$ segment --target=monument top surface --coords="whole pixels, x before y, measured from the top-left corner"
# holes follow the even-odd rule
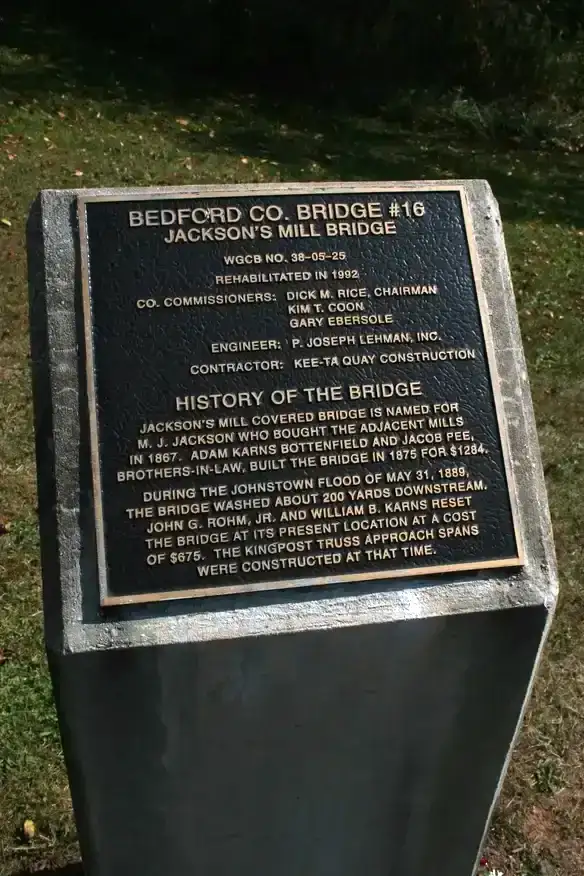
[[[486,182],[459,181],[304,184],[42,192],[30,219],[31,313],[46,603],[54,647],[79,650],[275,633],[554,602],[556,581],[552,539],[522,348],[497,205]],[[58,547],[51,548],[47,533],[58,534]]]

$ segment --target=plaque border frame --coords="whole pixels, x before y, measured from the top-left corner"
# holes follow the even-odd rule
[[[510,449],[496,360],[496,352],[488,316],[488,306],[481,279],[480,260],[475,240],[471,211],[464,186],[455,184],[433,185],[411,187],[406,180],[401,185],[371,182],[330,184],[306,183],[239,185],[202,185],[193,191],[145,191],[78,195],[77,199],[85,365],[89,422],[90,452],[100,605],[104,608],[192,598],[262,592],[366,581],[379,581],[500,568],[517,568],[525,565],[525,555],[515,482],[510,461]],[[259,196],[272,194],[277,197],[289,195],[403,193],[410,191],[421,195],[425,192],[454,192],[459,194],[465,234],[476,295],[498,430],[517,552],[515,556],[491,560],[349,574],[326,575],[243,585],[230,585],[115,596],[109,595],[106,543],[103,511],[101,465],[99,450],[96,374],[92,325],[89,243],[86,210],[87,203],[102,202],[150,201]]]

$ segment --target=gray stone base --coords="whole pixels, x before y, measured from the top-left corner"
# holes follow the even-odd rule
[[[89,876],[354,876],[471,876],[504,761],[518,721],[549,612],[542,606],[323,631],[50,657],[85,866]]]

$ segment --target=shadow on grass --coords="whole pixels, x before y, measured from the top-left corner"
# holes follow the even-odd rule
[[[8,13],[3,22],[3,85],[16,105],[39,101],[49,109],[58,107],[63,91],[83,99],[106,103],[108,115],[122,119],[130,113],[175,112],[196,121],[199,132],[189,133],[191,150],[248,156],[277,164],[282,179],[329,179],[348,180],[371,179],[387,180],[485,177],[492,185],[506,220],[535,219],[546,222],[579,225],[584,222],[584,156],[523,149],[475,135],[470,138],[455,120],[435,114],[427,98],[423,105],[410,96],[388,94],[388,106],[366,112],[364,100],[311,101],[308,95],[275,94],[269,82],[249,95],[233,90],[226,82],[195,75],[180,58],[152,53],[149,57],[134,45],[124,48],[98,31],[90,37],[70,24],[53,25],[30,14]],[[176,130],[184,150],[186,133]],[[208,128],[213,127],[214,139],[209,141]]]
[[[42,874],[42,876],[84,876],[84,871],[81,862],[75,862],[77,863],[68,864],[60,867],[36,869],[23,869],[15,873],[14,876],[33,876],[33,874]]]

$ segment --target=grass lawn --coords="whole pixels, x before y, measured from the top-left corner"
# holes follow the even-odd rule
[[[582,594],[584,503],[584,154],[529,150],[462,135],[454,124],[410,121],[407,127],[387,114],[383,117],[208,89],[187,77],[171,76],[154,60],[123,57],[120,53],[55,30],[41,30],[24,21],[4,21],[0,45],[0,875],[64,865],[79,858],[43,647],[30,385],[28,359],[25,224],[30,203],[40,188],[238,182],[479,177],[489,179],[501,206],[532,385],[556,537],[562,588],[560,608],[534,698],[488,840],[489,861],[509,876],[581,876],[584,851],[584,598]],[[34,836],[25,839],[22,825],[29,818],[37,826]],[[497,721],[497,714],[484,714],[485,725]]]

